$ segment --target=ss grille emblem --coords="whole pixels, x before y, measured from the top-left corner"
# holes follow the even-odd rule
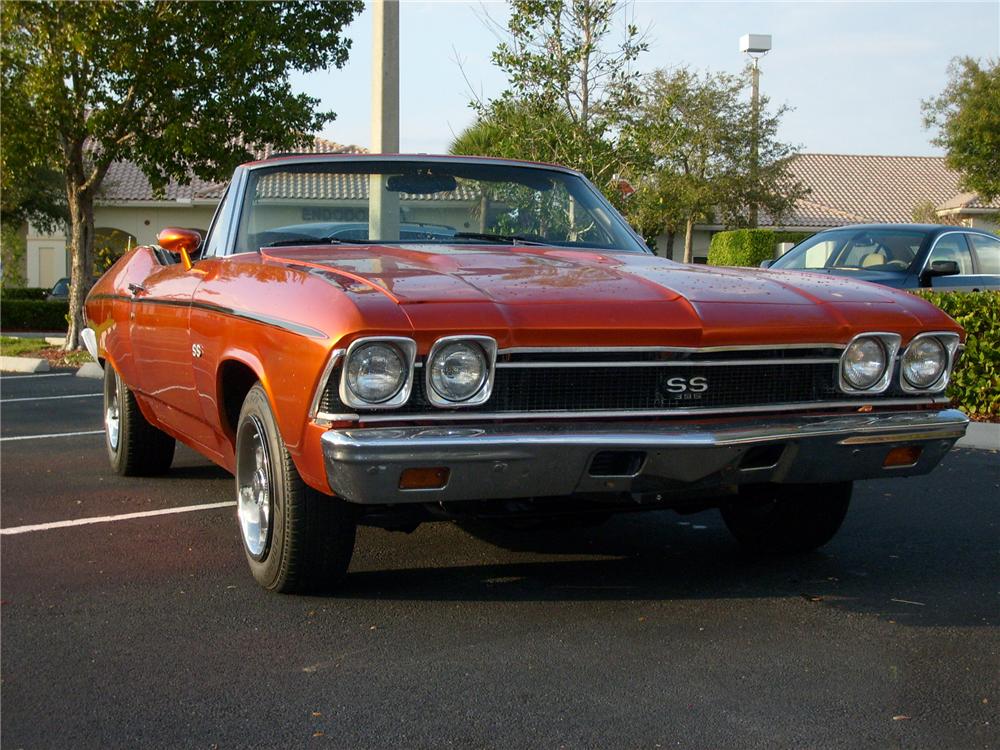
[[[708,382],[706,377],[700,376],[689,378],[675,377],[669,378],[666,382],[666,390],[671,393],[677,394],[688,393],[702,393],[708,390]]]
[[[660,382],[654,400],[656,406],[661,407],[680,400],[699,400],[708,389],[710,385],[706,376],[685,377],[677,376],[668,378]]]
[[[199,344],[192,344],[192,354],[194,358],[200,358],[203,354],[203,347]]]

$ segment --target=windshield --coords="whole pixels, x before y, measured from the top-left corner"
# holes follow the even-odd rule
[[[772,268],[797,269],[836,269],[893,272],[904,271],[909,268],[927,237],[927,232],[899,228],[871,229],[846,228],[842,230],[822,232],[802,242],[773,264]]]
[[[384,243],[430,243],[506,245],[537,243],[571,248],[647,252],[645,248],[604,198],[585,180],[576,175],[549,169],[503,164],[486,164],[457,161],[343,161],[291,164],[251,170],[244,198],[236,246],[237,252],[255,251],[263,247],[297,244]]]

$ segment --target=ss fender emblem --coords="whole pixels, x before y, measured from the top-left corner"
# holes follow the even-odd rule
[[[203,349],[201,345],[196,343],[192,345],[192,354],[194,358],[198,358],[202,357],[203,353]]]

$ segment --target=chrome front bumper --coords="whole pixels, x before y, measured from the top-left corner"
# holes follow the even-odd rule
[[[327,431],[322,438],[330,488],[339,496],[356,503],[373,504],[568,496],[580,493],[674,493],[685,490],[708,491],[756,482],[821,483],[881,477],[920,475],[931,471],[965,431],[969,421],[960,411],[937,411],[760,418],[708,422],[491,424],[482,426],[365,428]],[[400,477],[406,468],[447,468],[447,484],[437,489],[400,489]],[[883,466],[891,449],[917,445],[920,453],[911,464],[889,467]]]

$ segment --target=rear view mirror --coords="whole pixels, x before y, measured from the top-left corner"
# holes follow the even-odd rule
[[[197,231],[181,228],[168,227],[160,231],[157,237],[157,244],[169,252],[179,254],[186,269],[190,269],[192,265],[191,256],[201,245],[202,237]]]
[[[386,191],[413,194],[431,194],[441,192],[449,192],[457,189],[457,181],[454,176],[448,175],[419,174],[391,175],[386,181]]]
[[[765,259],[760,262],[759,267],[763,269],[767,269],[774,263],[774,259]]]

